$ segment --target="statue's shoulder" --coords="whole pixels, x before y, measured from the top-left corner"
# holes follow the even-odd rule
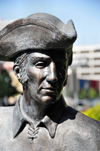
[[[76,131],[78,132],[78,130],[82,130],[82,129],[87,131],[87,132],[92,134],[93,133],[98,134],[98,132],[100,137],[100,122],[87,116],[76,110],[68,106],[69,107],[66,107],[64,116],[64,120],[69,123],[70,126],[70,124],[73,125],[76,129],[77,127]]]
[[[13,118],[13,114],[14,106],[12,107],[0,107],[0,126],[5,123],[10,122]]]
[[[67,144],[66,148],[67,147],[72,147],[74,148],[76,145],[76,149],[75,150],[98,151],[100,150],[100,122],[88,117],[74,109],[68,106],[65,109],[64,115],[63,115],[61,123],[59,125],[60,132],[62,131],[61,135],[63,136],[63,143],[65,140],[65,144]],[[70,149],[69,149],[67,150],[72,150]],[[74,142],[72,143],[69,142]],[[69,144],[69,146],[67,145]]]
[[[100,122],[94,119],[87,116],[80,112],[79,111],[76,117],[78,123],[79,120],[81,124],[82,125],[88,127],[89,130],[90,128],[92,132],[95,131],[99,132],[100,135]],[[84,123],[84,124],[83,125],[83,123]]]
[[[14,106],[10,106],[8,107],[0,107],[0,114],[5,113],[3,114],[8,113],[9,113],[13,112]]]
[[[14,107],[0,107],[0,151],[2,150],[2,146],[5,144],[7,144],[5,143],[11,141],[12,135],[13,121],[13,111]],[[4,150],[6,150],[5,148]]]

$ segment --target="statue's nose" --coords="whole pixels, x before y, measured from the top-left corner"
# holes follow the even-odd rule
[[[58,81],[57,75],[56,66],[54,62],[52,61],[49,66],[49,69],[47,77],[47,81],[53,83],[54,83]]]

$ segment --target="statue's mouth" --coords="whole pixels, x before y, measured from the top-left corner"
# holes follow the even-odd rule
[[[41,91],[43,94],[50,95],[56,95],[57,93],[57,89],[50,87],[45,87],[47,88],[42,88]]]
[[[56,90],[56,88],[48,87],[44,88],[43,89],[54,91]]]

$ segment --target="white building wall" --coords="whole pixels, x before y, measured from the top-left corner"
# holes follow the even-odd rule
[[[80,79],[91,80],[95,80],[100,81],[100,45],[94,45],[92,46],[74,46],[73,51],[73,62],[72,66],[75,66],[76,68],[77,78]]]

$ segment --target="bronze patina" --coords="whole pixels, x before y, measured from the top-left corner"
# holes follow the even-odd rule
[[[14,61],[14,72],[17,77],[19,81],[23,86],[23,94],[20,95],[14,107],[0,108],[0,151],[100,151],[100,123],[97,121],[85,116],[81,113],[70,107],[65,103],[62,93],[63,88],[66,84],[67,80],[67,73],[68,67],[72,62],[72,50],[73,44],[76,39],[77,35],[73,22],[70,19],[66,25],[56,17],[48,14],[42,13],[38,13],[29,16],[29,17],[18,20],[10,24],[3,29],[0,33],[0,60]]]

